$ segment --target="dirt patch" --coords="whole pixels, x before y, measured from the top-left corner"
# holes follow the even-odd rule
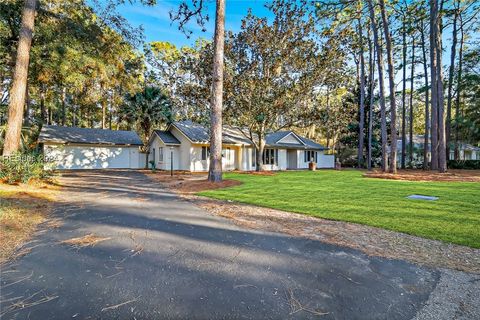
[[[192,194],[204,191],[236,186],[241,184],[241,181],[227,179],[219,183],[213,183],[208,181],[206,174],[177,174],[172,177],[168,174],[162,173],[147,173],[150,177],[168,187],[179,193],[186,194]]]
[[[111,238],[100,237],[93,234],[87,234],[86,236],[73,238],[61,241],[60,243],[69,245],[76,248],[88,247],[89,246],[94,246],[100,242],[105,241],[110,239]]]
[[[440,173],[431,171],[415,170],[399,170],[397,174],[385,173],[378,171],[373,171],[364,173],[364,177],[372,178],[389,179],[395,180],[418,181],[433,181],[456,182],[480,182],[480,170],[450,170],[446,173]]]
[[[38,229],[39,225],[46,221],[52,209],[53,204],[58,188],[48,185],[43,184],[29,185],[8,185],[0,184],[0,264],[8,260],[25,254],[27,249],[18,250],[23,244],[27,242]]]

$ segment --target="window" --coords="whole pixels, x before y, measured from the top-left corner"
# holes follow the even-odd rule
[[[305,150],[304,153],[304,162],[310,162],[312,160],[316,162],[317,162],[318,158],[317,153],[316,151],[309,150]]]
[[[155,148],[152,148],[152,155],[153,161],[154,163],[156,158],[155,155]]]
[[[159,162],[163,162],[164,160],[164,158],[163,147],[159,147]]]
[[[256,148],[253,148],[252,151],[252,167],[256,167],[256,162],[257,152]]]
[[[231,151],[230,153],[231,148],[229,147],[225,148],[227,149],[222,149],[222,157],[225,158],[227,159],[225,160],[230,160],[231,158]]]
[[[210,155],[210,151],[209,147],[205,146],[203,146],[202,149],[202,154],[201,159],[204,161],[208,159]]]
[[[276,165],[278,162],[278,149],[265,149],[263,155],[262,160],[263,158],[263,164],[270,165]]]

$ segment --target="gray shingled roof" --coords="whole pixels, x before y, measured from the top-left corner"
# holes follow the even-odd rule
[[[276,132],[270,133],[266,135],[266,145],[270,147],[283,147],[288,148],[307,149],[326,150],[327,148],[309,139],[303,137],[296,134],[292,131],[280,131]],[[291,133],[303,143],[298,145],[296,144],[278,142]]]
[[[172,123],[172,125],[182,132],[189,139],[193,142],[199,142],[197,143],[205,142],[209,142],[209,135],[207,129],[203,126],[197,123],[195,123],[189,120],[183,121],[177,121]]]
[[[266,145],[270,147],[278,147],[302,149],[326,150],[327,148],[309,139],[297,135],[291,131],[280,131],[267,134],[266,137]],[[203,126],[189,120],[172,123],[174,126],[185,134],[192,142],[199,143],[209,143],[209,131]],[[230,144],[241,144],[252,145],[251,141],[243,135],[239,128],[228,126],[224,126],[223,131],[223,143]],[[292,132],[304,144],[279,143],[277,142]]]
[[[179,140],[172,134],[168,131],[158,130],[154,130],[155,134],[166,144],[181,144]]]
[[[39,143],[51,142],[54,143],[62,143],[97,144],[120,145],[144,145],[136,132],[132,131],[109,130],[72,127],[50,126],[47,125],[42,127],[38,140]]]
[[[172,123],[173,127],[174,126],[187,136],[192,142],[199,143],[209,143],[209,134],[208,129],[201,125],[188,120],[184,121],[180,121]],[[223,136],[223,143],[228,144],[251,144],[251,141],[244,136],[239,129],[231,126],[224,126],[222,134]]]

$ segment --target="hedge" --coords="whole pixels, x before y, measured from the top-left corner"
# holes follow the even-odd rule
[[[451,169],[465,169],[476,170],[480,170],[480,160],[448,160],[447,166]]]

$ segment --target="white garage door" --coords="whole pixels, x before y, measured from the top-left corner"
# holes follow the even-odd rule
[[[52,145],[45,145],[44,150],[46,158],[54,163],[57,169],[100,169],[123,168],[138,168],[138,157],[134,156],[138,154],[135,147],[120,147],[88,146],[74,146]]]

